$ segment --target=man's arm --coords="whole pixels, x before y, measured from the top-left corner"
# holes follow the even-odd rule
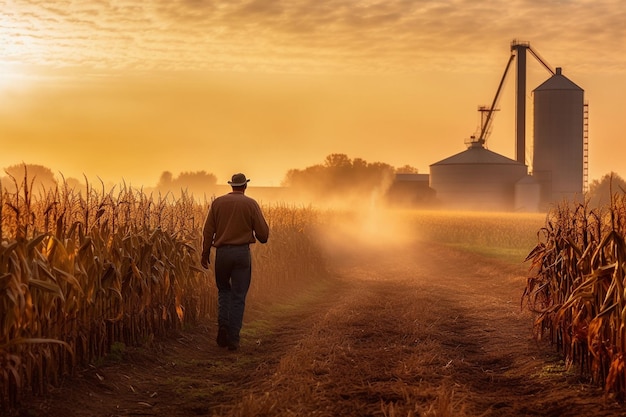
[[[208,268],[210,262],[209,258],[215,232],[215,222],[213,214],[213,206],[211,206],[203,227],[203,238],[201,260],[201,264],[204,268]]]
[[[258,241],[262,243],[267,243],[269,236],[269,227],[258,204],[256,204],[256,215],[254,221],[253,227],[255,236]]]

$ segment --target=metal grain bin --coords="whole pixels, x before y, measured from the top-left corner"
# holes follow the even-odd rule
[[[492,210],[508,211],[513,210],[515,198],[515,184],[527,175],[527,166],[521,163],[486,149],[481,142],[477,141],[471,143],[467,150],[430,165],[430,186],[435,190],[437,198],[444,207],[453,209]]]
[[[555,74],[534,90],[534,136],[533,159],[533,176],[541,186],[541,203],[545,205],[565,199],[569,200],[579,198],[583,191],[583,168],[584,91],[561,73],[561,68],[557,68]]]

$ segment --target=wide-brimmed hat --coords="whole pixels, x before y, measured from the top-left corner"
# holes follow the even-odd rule
[[[242,173],[238,173],[233,175],[231,181],[227,182],[232,186],[242,186],[246,184],[251,180],[247,179],[245,175]]]

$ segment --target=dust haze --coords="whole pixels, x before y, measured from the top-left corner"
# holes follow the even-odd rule
[[[409,218],[410,213],[416,211],[389,207],[376,193],[360,199],[353,197],[342,201],[336,198],[332,202],[319,209],[321,213],[321,222],[315,229],[316,239],[329,260],[336,262],[349,261],[358,262],[366,257],[375,257],[379,250],[388,250],[392,249],[404,250],[406,246],[418,239],[415,228],[415,223],[411,222]]]

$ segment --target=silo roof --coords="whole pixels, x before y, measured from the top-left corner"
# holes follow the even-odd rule
[[[490,165],[524,165],[519,162],[489,150],[481,146],[471,146],[466,150],[430,165],[471,165],[475,164]]]
[[[533,91],[544,90],[577,90],[584,91],[580,87],[563,75],[560,68],[557,68],[557,72],[551,77],[543,83],[534,89]]]

